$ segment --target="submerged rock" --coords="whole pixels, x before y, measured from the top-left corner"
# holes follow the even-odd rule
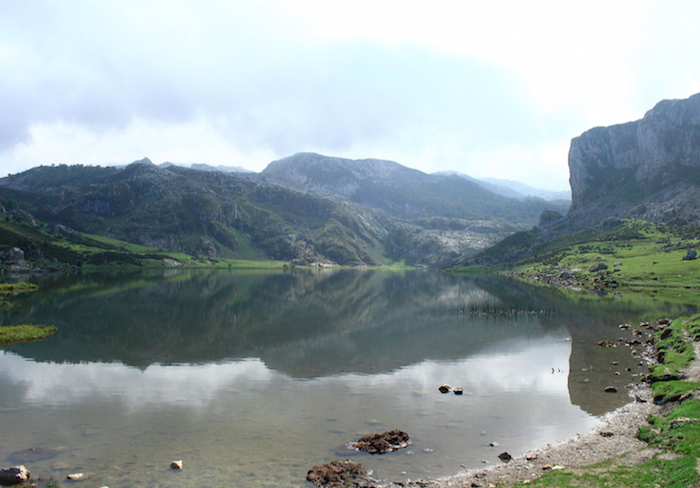
[[[348,460],[335,460],[328,463],[315,466],[308,471],[306,479],[314,486],[318,487],[333,488],[372,488],[376,487],[375,481],[369,477],[366,468],[359,463]]]
[[[31,476],[29,471],[22,465],[4,469],[0,469],[0,485],[9,486],[24,483],[28,481]]]
[[[411,443],[409,435],[403,431],[396,429],[379,434],[375,434],[364,436],[352,444],[358,450],[372,454],[382,454],[407,447]]]
[[[7,458],[12,462],[20,464],[29,464],[38,461],[50,459],[58,455],[60,451],[54,449],[38,447],[33,447],[28,449],[14,452]]]

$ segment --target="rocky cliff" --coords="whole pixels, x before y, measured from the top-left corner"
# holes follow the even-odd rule
[[[580,228],[594,225],[610,217],[635,218],[675,224],[700,224],[700,115],[700,93],[684,100],[665,100],[660,102],[640,120],[614,126],[593,128],[572,140],[569,156],[570,178],[572,193],[572,204],[568,220]]]

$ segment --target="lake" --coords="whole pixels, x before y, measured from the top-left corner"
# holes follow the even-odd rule
[[[383,455],[355,455],[378,479],[401,480],[452,475],[466,469],[499,463],[497,455],[505,450],[513,455],[594,429],[602,415],[628,402],[625,386],[647,369],[627,346],[602,348],[597,341],[633,337],[617,324],[695,312],[685,307],[621,298],[570,300],[558,293],[492,277],[473,279],[426,271],[334,270],[271,272],[170,270],[110,274],[88,273],[34,278],[41,290],[16,300],[19,306],[0,314],[0,324],[39,323],[56,325],[60,331],[48,341],[0,347],[0,468],[22,462],[35,476],[60,481],[72,472],[84,472],[90,486],[210,487],[221,486],[252,487],[302,486],[309,467],[347,455],[343,446],[363,435],[393,429],[408,431],[413,442],[408,448]],[[462,396],[437,391],[443,382],[465,389]],[[171,460],[184,460],[182,472],[169,469]],[[618,387],[619,394],[604,393],[608,385]]]

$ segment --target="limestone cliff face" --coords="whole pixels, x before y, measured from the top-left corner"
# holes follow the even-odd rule
[[[697,203],[690,204],[700,193],[700,93],[684,100],[665,100],[660,102],[640,120],[615,126],[594,128],[572,140],[569,156],[570,180],[572,191],[572,204],[570,216],[585,220],[599,220],[610,217],[636,217],[659,221],[679,220],[694,223],[700,222],[700,214]]]

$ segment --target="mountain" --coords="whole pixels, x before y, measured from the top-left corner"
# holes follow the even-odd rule
[[[618,227],[626,220],[638,220],[667,225],[676,228],[690,228],[700,226],[700,93],[684,100],[665,100],[658,103],[639,120],[617,125],[590,129],[572,140],[569,155],[570,181],[572,192],[572,205],[566,216],[551,212],[543,212],[539,225],[531,230],[513,234],[476,257],[475,262],[511,261],[540,252],[548,242],[570,236],[571,242],[582,243],[590,236],[606,233]]]
[[[0,180],[0,201],[13,201],[38,220],[51,224],[165,250],[183,252],[198,256],[283,260],[299,264],[379,265],[399,261],[420,265],[445,266],[462,257],[472,255],[519,229],[533,225],[542,210],[553,206],[543,200],[533,199],[517,202],[494,194],[462,178],[431,176],[389,161],[371,160],[352,161],[311,154],[300,154],[271,163],[262,174],[201,171],[173,165],[156,166],[147,157],[123,167],[43,166]]]
[[[517,181],[486,177],[488,178],[478,179],[462,173],[454,171],[440,171],[432,174],[439,175],[447,175],[458,176],[473,182],[494,193],[508,198],[521,199],[528,197],[533,197],[540,198],[547,201],[554,201],[567,202],[571,200],[571,195],[569,191],[552,191],[533,187]]]
[[[540,199],[530,198],[517,202],[497,194],[472,181],[453,175],[429,174],[405,167],[395,162],[373,159],[353,160],[324,156],[313,153],[300,153],[271,163],[261,174],[269,180],[306,191],[313,191],[342,197],[365,206],[381,209],[396,217],[406,219],[437,216],[470,220],[486,220],[503,219],[511,223],[528,224],[536,223],[542,211],[549,208],[564,211],[569,207],[565,204],[554,205]]]
[[[676,224],[700,224],[700,209],[697,202],[700,195],[700,93],[684,100],[665,100],[660,102],[639,120],[614,126],[594,128],[573,139],[569,155],[572,195],[572,206],[568,218],[580,228],[590,226],[612,217],[641,219]]]

